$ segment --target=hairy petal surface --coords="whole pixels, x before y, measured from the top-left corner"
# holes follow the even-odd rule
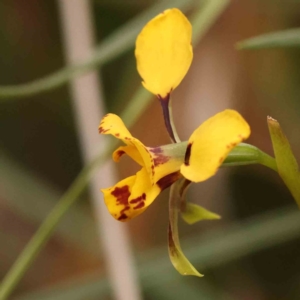
[[[190,23],[180,10],[173,8],[165,11],[154,18],[146,24],[137,38],[136,43],[135,55],[137,62],[137,68],[139,73],[142,78],[144,87],[152,93],[162,98],[164,98],[173,90],[178,86],[186,74],[190,66],[193,57],[193,53],[191,44],[192,28]]]
[[[233,110],[225,110],[217,114],[207,120],[196,129],[191,136],[188,142],[184,163],[181,167],[181,172],[184,177],[193,182],[200,182],[206,180],[215,174],[231,150],[238,144],[250,136],[250,128],[248,124],[239,113]]]

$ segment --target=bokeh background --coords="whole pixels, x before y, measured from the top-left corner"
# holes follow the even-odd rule
[[[142,299],[275,300],[295,300],[300,298],[300,220],[295,202],[275,172],[258,165],[222,169],[212,178],[206,182],[192,186],[188,195],[189,199],[221,215],[221,221],[205,221],[192,226],[180,222],[180,233],[183,249],[194,265],[206,276],[202,279],[180,276],[172,267],[167,250],[168,192],[164,191],[145,213],[124,226],[128,232],[133,261],[133,265]],[[299,48],[252,50],[238,51],[235,47],[237,42],[256,35],[300,26],[300,2],[295,0],[232,0],[200,41],[194,45],[194,61],[187,76],[173,94],[173,106],[175,121],[180,136],[185,141],[194,129],[207,118],[226,108],[236,109],[247,119],[253,131],[248,142],[273,155],[266,120],[268,114],[279,121],[288,137],[296,157],[300,162],[300,95]],[[23,248],[64,192],[72,183],[83,167],[84,161],[81,151],[70,86],[65,85],[33,96],[0,99],[0,278],[3,278]],[[90,201],[91,193],[85,192],[65,216],[50,240],[29,269],[12,295],[12,299],[115,299],[100,236],[99,240],[94,209]],[[0,86],[26,83],[51,74],[66,66],[59,1],[17,0],[2,0],[0,4]],[[101,84],[105,111],[121,114],[140,85],[140,78],[136,72],[133,43],[130,49],[126,49],[114,59],[95,67]],[[95,41],[99,45],[128,22],[158,3],[150,0],[90,0]],[[131,130],[132,134],[151,147],[169,142],[163,123],[159,102],[153,99]],[[116,165],[116,181],[133,173],[137,167],[128,158]],[[204,1],[192,1],[185,13],[190,18]],[[115,260],[122,259],[122,249],[115,248]],[[120,272],[124,278],[128,276],[121,267]],[[164,1],[174,7],[176,1]],[[99,189],[105,187],[98,181]]]

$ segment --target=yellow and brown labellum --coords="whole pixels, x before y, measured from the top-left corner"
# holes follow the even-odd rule
[[[125,145],[121,146],[114,151],[113,158],[117,163],[125,153],[142,167],[135,175],[118,182],[115,186],[102,190],[105,202],[111,215],[116,219],[120,221],[126,221],[139,215],[154,201],[161,191],[168,187],[178,179],[181,175],[179,171],[180,167],[183,162],[183,158],[185,146],[184,144],[173,145],[169,145],[158,147],[147,147],[137,139],[131,135],[120,118],[112,114],[108,114],[102,120],[99,127],[99,131],[103,134],[110,134],[123,141]]]

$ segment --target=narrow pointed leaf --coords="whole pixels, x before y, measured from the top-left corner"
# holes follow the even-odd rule
[[[290,145],[277,120],[276,120],[268,116],[268,124],[273,146],[276,160],[277,164],[278,172],[280,176],[290,191],[297,203],[300,209],[300,176],[298,164],[292,151]]]
[[[247,49],[256,49],[273,48],[296,47],[300,47],[300,28],[290,29],[261,35],[251,38],[242,41],[237,44],[236,48],[240,50]]]
[[[217,214],[213,213],[199,205],[191,203],[186,203],[186,205],[185,210],[180,213],[182,217],[185,222],[191,225],[199,221],[204,220],[214,220],[222,218]]]

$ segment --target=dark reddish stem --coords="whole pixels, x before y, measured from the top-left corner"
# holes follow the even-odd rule
[[[158,96],[158,100],[159,98],[162,107],[164,120],[166,128],[170,137],[172,142],[175,143],[177,142],[173,131],[171,122],[170,117],[169,105],[170,99],[170,94],[169,94],[164,98],[162,98],[159,94]]]

